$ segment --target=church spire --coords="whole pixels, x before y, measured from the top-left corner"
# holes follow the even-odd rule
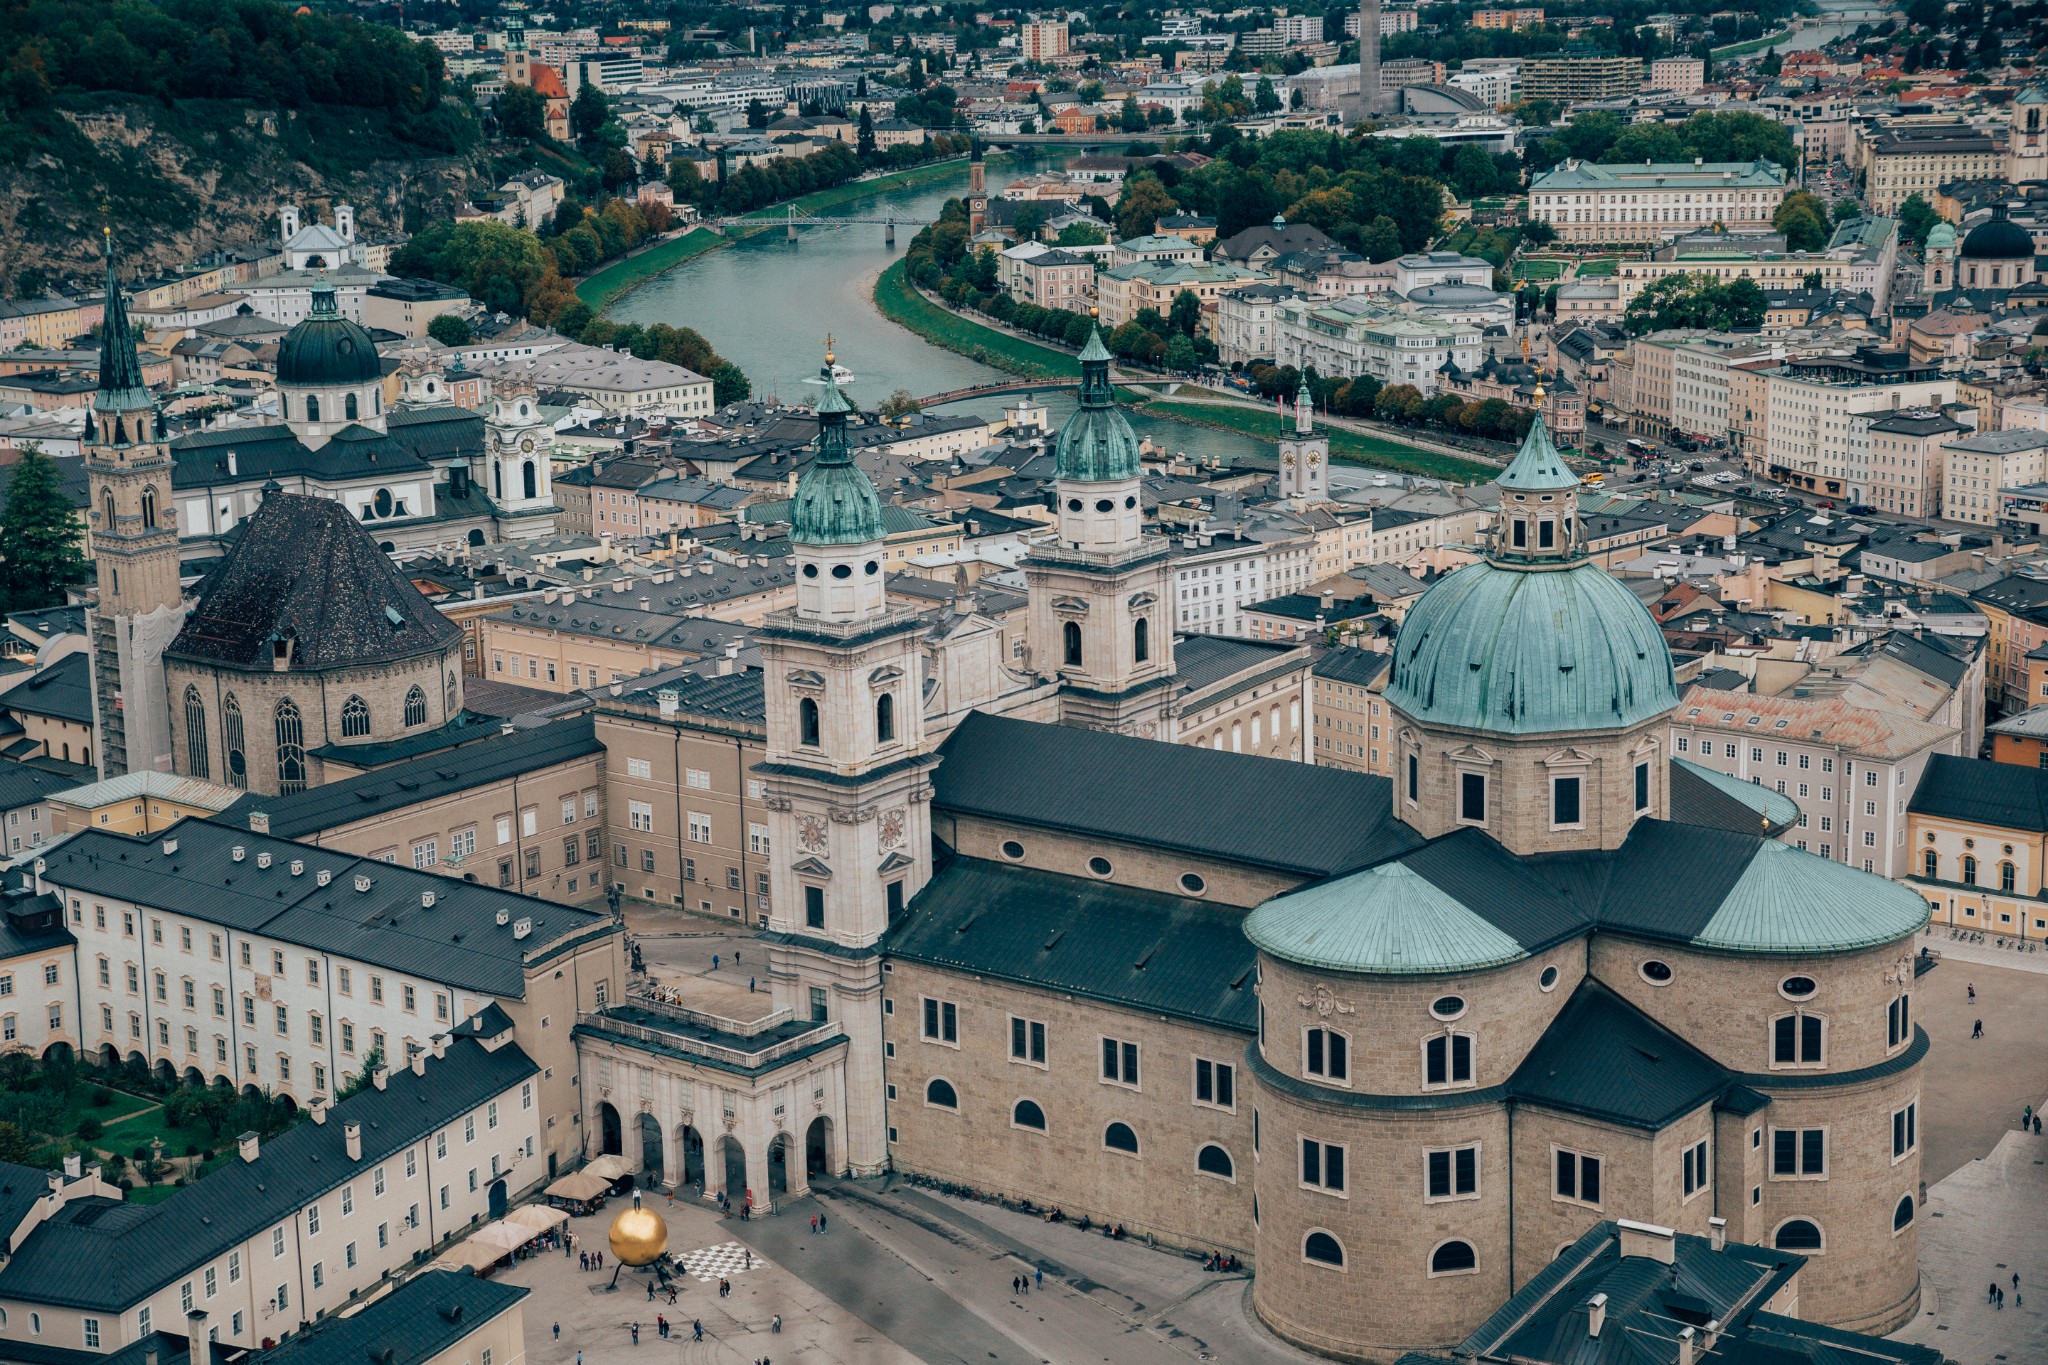
[[[99,355],[99,387],[94,406],[101,413],[118,413],[149,409],[155,404],[144,381],[123,295],[112,242],[111,226],[104,227],[105,293]]]
[[[1313,401],[1305,369],[1301,374],[1295,402],[1295,431],[1298,436],[1306,436],[1313,432]]]
[[[1090,336],[1079,357],[1082,372],[1078,406],[1063,427],[1055,446],[1055,478],[1062,483],[1096,484],[1135,480],[1141,473],[1138,440],[1117,406],[1110,373],[1111,355],[1100,336],[1099,327],[1091,326]]]

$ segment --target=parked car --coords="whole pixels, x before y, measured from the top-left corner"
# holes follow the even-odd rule
[[[1854,515],[1874,515],[1878,512],[1875,507],[1865,504],[1850,504],[1846,511]]]

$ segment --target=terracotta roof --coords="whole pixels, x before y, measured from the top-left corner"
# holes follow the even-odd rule
[[[1891,715],[1860,708],[1841,700],[1736,694],[1695,686],[1687,692],[1673,722],[1782,741],[1820,742],[1874,758],[1896,758],[1917,752],[1949,738],[1953,730],[1904,716]]]

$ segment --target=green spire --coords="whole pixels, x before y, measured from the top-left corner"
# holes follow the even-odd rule
[[[1529,431],[1518,453],[1497,481],[1499,488],[1519,492],[1555,492],[1578,487],[1578,479],[1566,464],[1549,437],[1541,412],[1541,391],[1539,386],[1537,408]]]
[[[828,337],[825,363],[819,374],[824,390],[815,408],[819,423],[816,458],[799,478],[792,507],[792,541],[798,545],[835,546],[866,544],[883,540],[881,500],[870,478],[854,464],[847,438],[847,416],[856,409],[842,394],[833,375],[834,357]]]
[[[1061,481],[1089,483],[1112,482],[1138,477],[1140,464],[1137,438],[1117,406],[1109,373],[1111,356],[1096,327],[1092,327],[1089,338],[1079,357],[1082,370],[1079,407],[1063,426],[1055,448],[1055,478]]]
[[[154,400],[142,378],[140,364],[130,325],[127,306],[121,291],[111,237],[111,227],[104,228],[105,290],[99,361],[99,387],[94,406],[100,412],[127,412],[154,407]]]

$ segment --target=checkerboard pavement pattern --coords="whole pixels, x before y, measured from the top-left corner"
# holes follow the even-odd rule
[[[754,1254],[749,1265],[747,1247],[735,1240],[684,1253],[678,1258],[684,1273],[701,1282],[707,1283],[766,1267],[768,1263],[759,1254]]]

